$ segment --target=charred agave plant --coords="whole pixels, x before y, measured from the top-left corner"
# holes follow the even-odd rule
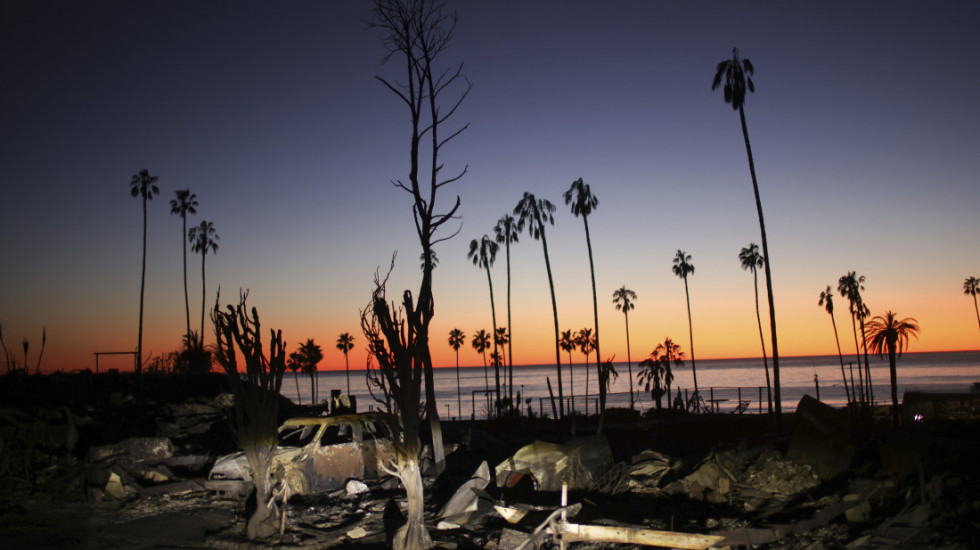
[[[270,476],[273,454],[278,444],[278,406],[280,389],[286,365],[286,353],[281,331],[270,330],[268,357],[263,352],[260,320],[255,306],[249,309],[246,304],[248,292],[243,291],[237,306],[227,305],[224,312],[217,301],[211,315],[216,334],[217,360],[228,375],[234,396],[234,408],[230,421],[233,434],[238,444],[244,451],[253,476],[257,508],[247,522],[247,534],[250,540],[266,538],[275,534],[280,513],[273,499],[273,484]],[[244,371],[239,370],[236,354],[236,347],[244,362]]]
[[[382,378],[386,401],[391,404],[391,412],[396,413],[400,424],[392,427],[395,434],[393,441],[394,450],[390,463],[379,464],[379,468],[399,479],[406,491],[407,507],[407,521],[395,534],[392,547],[398,549],[415,549],[430,548],[433,544],[424,522],[424,501],[423,482],[420,462],[421,388],[424,360],[428,350],[426,341],[420,337],[421,316],[415,305],[411,291],[404,291],[401,306],[388,302],[385,293],[386,276],[383,281],[377,274],[371,301],[361,315],[361,325],[367,340],[369,353],[377,362],[377,375]]]

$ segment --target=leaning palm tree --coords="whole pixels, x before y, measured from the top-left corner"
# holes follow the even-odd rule
[[[916,337],[920,329],[915,318],[908,318],[897,320],[895,314],[889,310],[882,316],[876,316],[866,324],[865,330],[872,353],[877,353],[880,358],[887,349],[889,357],[889,366],[891,389],[893,419],[896,427],[900,420],[897,390],[897,377],[896,360],[908,346],[910,337]]]
[[[517,243],[519,235],[517,221],[509,214],[504,214],[498,221],[494,227],[495,239],[498,244],[504,244],[506,256],[507,284],[507,332],[511,337],[507,343],[508,347],[507,351],[508,365],[508,396],[513,404],[513,373],[512,340],[511,301],[510,245],[512,243]]]
[[[733,47],[732,58],[718,63],[712,85],[712,90],[716,89],[724,82],[723,90],[725,103],[730,104],[734,110],[738,110],[749,165],[760,228],[762,248],[762,254],[765,259],[764,268],[769,306],[770,324],[772,349],[774,398],[776,406],[776,421],[778,426],[782,426],[781,403],[781,391],[776,323],[771,270],[771,256],[769,252],[762,205],[755,170],[753,157],[744,114],[745,91],[754,92],[754,84],[751,77],[755,71],[749,59],[739,59],[737,49]],[[692,368],[693,366],[693,349],[692,351]]]
[[[340,334],[336,342],[337,349],[341,351],[345,358],[347,389],[347,395],[351,395],[350,385],[349,362],[349,358],[348,353],[354,346],[353,342],[354,338],[350,333],[346,332],[341,334]]]
[[[742,248],[739,254],[740,265],[745,270],[749,270],[753,274],[757,320],[760,337],[767,386],[768,404],[768,408],[770,415],[773,412],[772,389],[766,353],[765,342],[761,321],[761,317],[759,305],[758,280],[758,268],[763,267],[764,261],[764,257],[760,254],[758,245],[751,243],[748,247]]]
[[[635,308],[634,301],[638,298],[634,290],[627,289],[625,285],[613,292],[613,302],[618,310],[623,311],[625,319],[626,325],[627,355],[628,361],[628,371],[630,386],[630,408],[634,409],[635,403],[633,393],[632,371],[631,366],[630,344],[628,318],[628,312]]]
[[[490,273],[490,267],[494,264],[496,255],[499,248],[497,243],[485,234],[479,241],[475,239],[471,240],[469,251],[467,257],[471,259],[474,265],[486,271],[489,287],[493,327],[497,327],[496,320],[492,281]],[[499,402],[501,396],[500,389],[500,368],[499,364],[495,362],[495,382],[496,400]],[[497,340],[495,337],[493,343],[494,353],[497,353]]]
[[[867,350],[864,321],[868,313],[868,307],[864,304],[861,293],[864,289],[865,276],[857,276],[856,272],[850,271],[845,275],[840,277],[838,283],[838,290],[842,296],[849,301],[849,312],[851,316],[859,374],[862,368],[861,355],[861,348],[858,341],[858,323],[860,323],[860,331],[865,342],[865,352]],[[871,386],[870,369],[867,358],[867,353],[865,353],[864,364],[862,400],[868,403],[873,403],[873,394]]]
[[[215,254],[219,247],[217,242],[221,239],[216,233],[212,222],[203,219],[199,225],[190,229],[189,234],[189,241],[193,243],[192,247],[192,251],[196,253],[200,253],[202,258],[202,293],[201,334],[203,344],[206,287],[205,267],[206,257],[209,250]]]
[[[825,291],[821,292],[818,304],[826,309],[831,318],[837,347],[839,356],[843,381],[848,403],[851,404],[851,396],[848,383],[841,350],[840,345],[838,332],[834,316],[833,295],[831,286],[829,284]]]
[[[187,241],[183,238],[187,233],[187,214],[196,214],[196,208],[198,205],[195,194],[191,193],[189,189],[185,189],[175,191],[176,198],[170,200],[171,210],[171,214],[178,215],[182,220],[181,240],[183,248],[183,282],[185,298],[185,310],[186,330],[185,334],[190,334],[189,317],[189,305],[187,281]]]
[[[131,197],[142,197],[143,222],[143,243],[141,279],[137,357],[135,368],[138,375],[141,371],[142,367],[142,343],[145,282],[147,226],[147,201],[152,199],[154,195],[159,194],[159,190],[155,183],[159,177],[150,175],[147,169],[143,169],[137,174],[133,175],[130,184]]]
[[[457,388],[458,412],[459,418],[462,419],[461,396],[460,379],[459,362],[458,355],[459,349],[465,342],[465,335],[460,329],[454,328],[449,333],[448,343],[454,350],[456,354],[456,366]]]
[[[976,277],[972,276],[965,279],[963,289],[964,287],[964,294],[968,295],[973,297],[978,324],[980,327],[980,308],[978,308],[977,299],[977,294],[980,293],[980,280]]]
[[[598,199],[591,192],[589,184],[584,183],[584,179],[580,178],[572,182],[571,186],[563,195],[566,205],[571,205],[572,214],[577,217],[581,216],[584,223],[589,260],[593,299],[595,348],[598,364],[601,360],[598,317],[597,294],[595,279],[594,265],[590,234],[588,223],[588,217],[598,205]],[[600,387],[600,392],[604,398],[604,393]]]
[[[683,279],[685,286],[685,292],[687,303],[687,309],[689,321],[689,336],[691,363],[694,386],[694,399],[697,400],[699,396],[699,392],[695,362],[693,339],[693,328],[689,296],[688,279],[688,275],[693,275],[695,269],[691,261],[691,256],[678,249],[673,260],[673,265],[672,270],[674,274]]]
[[[557,381],[559,398],[559,418],[564,418],[563,388],[560,362],[559,331],[558,313],[553,280],[548,252],[546,236],[546,224],[554,225],[554,219],[553,213],[557,209],[551,202],[545,199],[537,199],[533,193],[525,192],[521,200],[514,209],[513,213],[518,217],[518,231],[522,231],[525,227],[532,238],[542,242],[543,249],[550,290],[554,322],[554,342],[556,358]]]
[[[490,346],[490,335],[484,330],[480,328],[473,337],[471,343],[472,347],[480,354],[483,356],[484,367],[485,371],[485,389],[488,395],[489,393],[489,381],[487,363],[487,357],[486,352]]]

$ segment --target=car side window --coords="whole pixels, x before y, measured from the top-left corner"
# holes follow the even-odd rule
[[[312,426],[308,425],[286,430],[280,433],[280,445],[286,447],[302,447],[308,444],[316,434],[318,426]]]
[[[364,440],[385,439],[390,438],[390,434],[385,424],[380,422],[372,421],[364,422],[364,432],[363,436]]]
[[[333,445],[352,442],[353,440],[351,427],[347,424],[335,424],[327,426],[320,441],[321,446]]]

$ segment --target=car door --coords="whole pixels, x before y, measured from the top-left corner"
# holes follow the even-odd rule
[[[314,483],[318,491],[326,491],[333,490],[343,487],[348,479],[353,478],[361,479],[363,475],[363,459],[359,438],[350,422],[337,422],[326,425],[321,435],[318,447],[315,452],[314,465],[316,479]]]

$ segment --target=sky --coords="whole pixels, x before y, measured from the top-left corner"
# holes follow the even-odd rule
[[[469,127],[444,149],[445,172],[468,171],[460,181],[439,191],[440,206],[460,198],[459,220],[439,236],[458,235],[438,245],[431,349],[437,367],[456,364],[447,332],[458,327],[468,336],[459,364],[482,365],[468,337],[492,324],[487,276],[467,258],[468,249],[529,191],[558,206],[547,235],[561,330],[593,326],[592,297],[584,227],[561,198],[574,180],[584,178],[600,202],[590,217],[603,356],[627,360],[625,318],[612,304],[613,290],[625,285],[639,295],[629,319],[631,360],[641,360],[668,336],[690,353],[684,284],[670,269],[678,248],[691,255],[696,272],[688,279],[696,358],[758,357],[760,349],[752,276],[738,265],[738,251],[761,238],[738,114],[710,86],[716,65],[736,48],[754,64],[756,92],[747,97],[745,110],[768,232],[780,355],[836,354],[830,317],[817,303],[820,292],[850,270],[866,277],[864,298],[874,316],[888,310],[917,319],[922,329],[909,351],[967,350],[980,347],[974,302],[962,292],[964,278],[980,274],[980,139],[979,4],[971,2],[497,1],[448,2],[459,17],[453,42],[437,62],[448,70],[461,66],[473,89],[448,125]],[[0,10],[0,321],[7,350],[22,364],[24,338],[32,371],[46,333],[41,372],[95,368],[95,353],[137,349],[143,218],[141,201],[130,196],[130,178],[144,168],[159,177],[160,194],[148,202],[144,357],[177,350],[185,328],[181,223],[168,204],[177,189],[191,189],[200,204],[187,226],[211,220],[220,238],[218,252],[206,257],[206,305],[235,303],[245,288],[265,327],[281,329],[290,350],[311,337],[324,348],[323,369],[345,368],[336,337],[346,331],[356,336],[349,366],[363,369],[367,358],[358,315],[370,299],[374,275],[396,259],[388,296],[419,287],[419,252],[408,195],[390,184],[408,174],[409,117],[405,106],[375,78],[401,79],[400,64],[384,62],[383,33],[370,27],[368,2],[175,2],[4,2]],[[553,320],[542,246],[524,233],[510,251],[514,364],[553,363]],[[202,303],[201,257],[187,252],[191,327],[199,326]],[[506,325],[506,259],[502,249],[491,271],[499,326]],[[845,301],[837,296],[836,320],[845,353],[854,351]],[[132,368],[123,358],[101,358],[100,367]],[[763,324],[767,324],[764,280],[760,272]]]

